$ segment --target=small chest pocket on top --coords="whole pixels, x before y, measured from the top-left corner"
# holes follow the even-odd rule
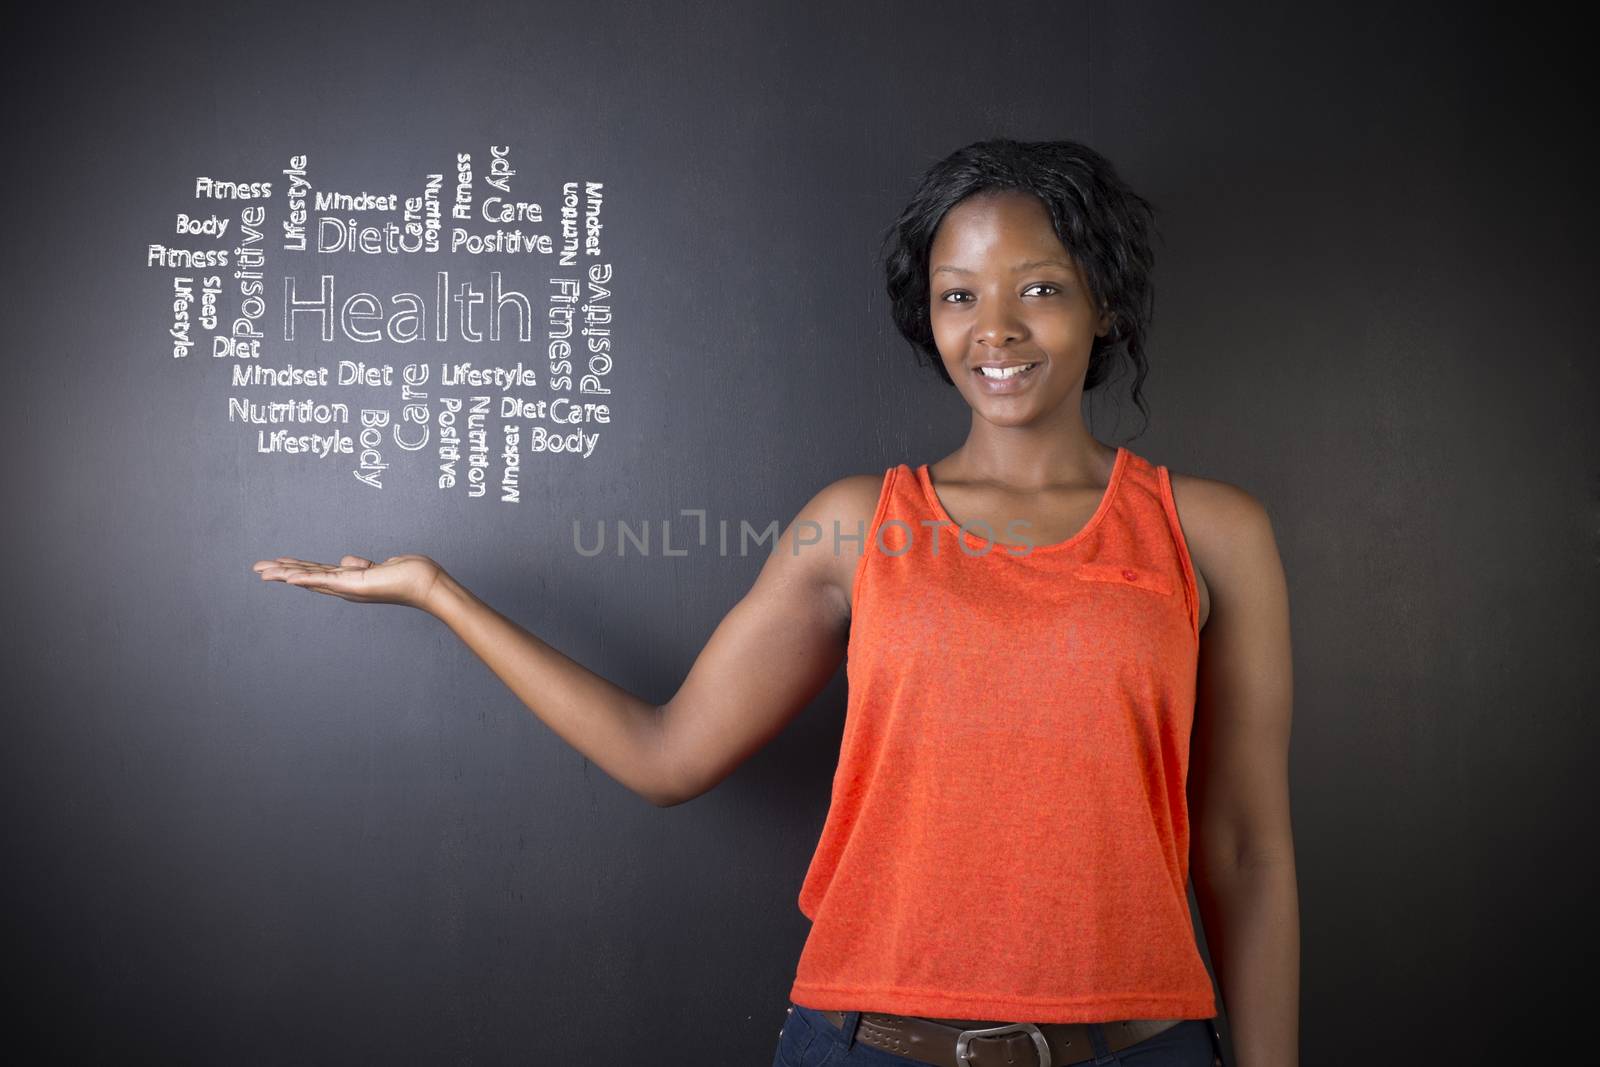
[[[1128,565],[1111,562],[1079,563],[1073,572],[1074,577],[1082,580],[1112,583],[1161,595],[1173,595],[1174,585],[1166,574],[1136,565]]]

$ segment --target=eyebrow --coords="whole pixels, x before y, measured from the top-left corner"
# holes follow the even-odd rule
[[[1045,266],[1052,266],[1067,270],[1072,270],[1070,265],[1056,258],[1043,258],[1015,265],[1012,270],[1019,272]],[[965,275],[969,275],[974,272],[948,265],[941,265],[933,271],[934,274],[945,272]]]

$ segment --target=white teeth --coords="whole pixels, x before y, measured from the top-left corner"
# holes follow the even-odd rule
[[[1018,365],[1002,369],[984,366],[979,368],[981,374],[987,378],[1001,380],[1013,377],[1029,369],[1035,365],[1029,364],[1027,365]]]

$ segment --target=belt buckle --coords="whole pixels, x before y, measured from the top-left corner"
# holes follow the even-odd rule
[[[1039,1056],[1039,1067],[1053,1067],[1052,1055],[1047,1040],[1035,1024],[1027,1023],[1015,1023],[992,1028],[964,1030],[958,1035],[956,1046],[956,1059],[959,1067],[966,1067],[970,1064],[968,1046],[971,1038],[1000,1036],[1016,1033],[1027,1033],[1035,1043]]]

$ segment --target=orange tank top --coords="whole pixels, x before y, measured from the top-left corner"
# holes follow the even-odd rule
[[[847,714],[829,810],[797,900],[811,924],[790,993],[791,1001],[817,1009],[1035,1023],[1151,1018],[1208,1018],[1216,1014],[1213,987],[1195,940],[1187,899],[1189,831],[1185,794],[1198,653],[1198,598],[1191,561],[1173,500],[1169,472],[1121,447],[1096,513],[1070,540],[1024,549],[1027,530],[960,529],[944,510],[925,465],[888,469],[854,580],[847,658]]]

